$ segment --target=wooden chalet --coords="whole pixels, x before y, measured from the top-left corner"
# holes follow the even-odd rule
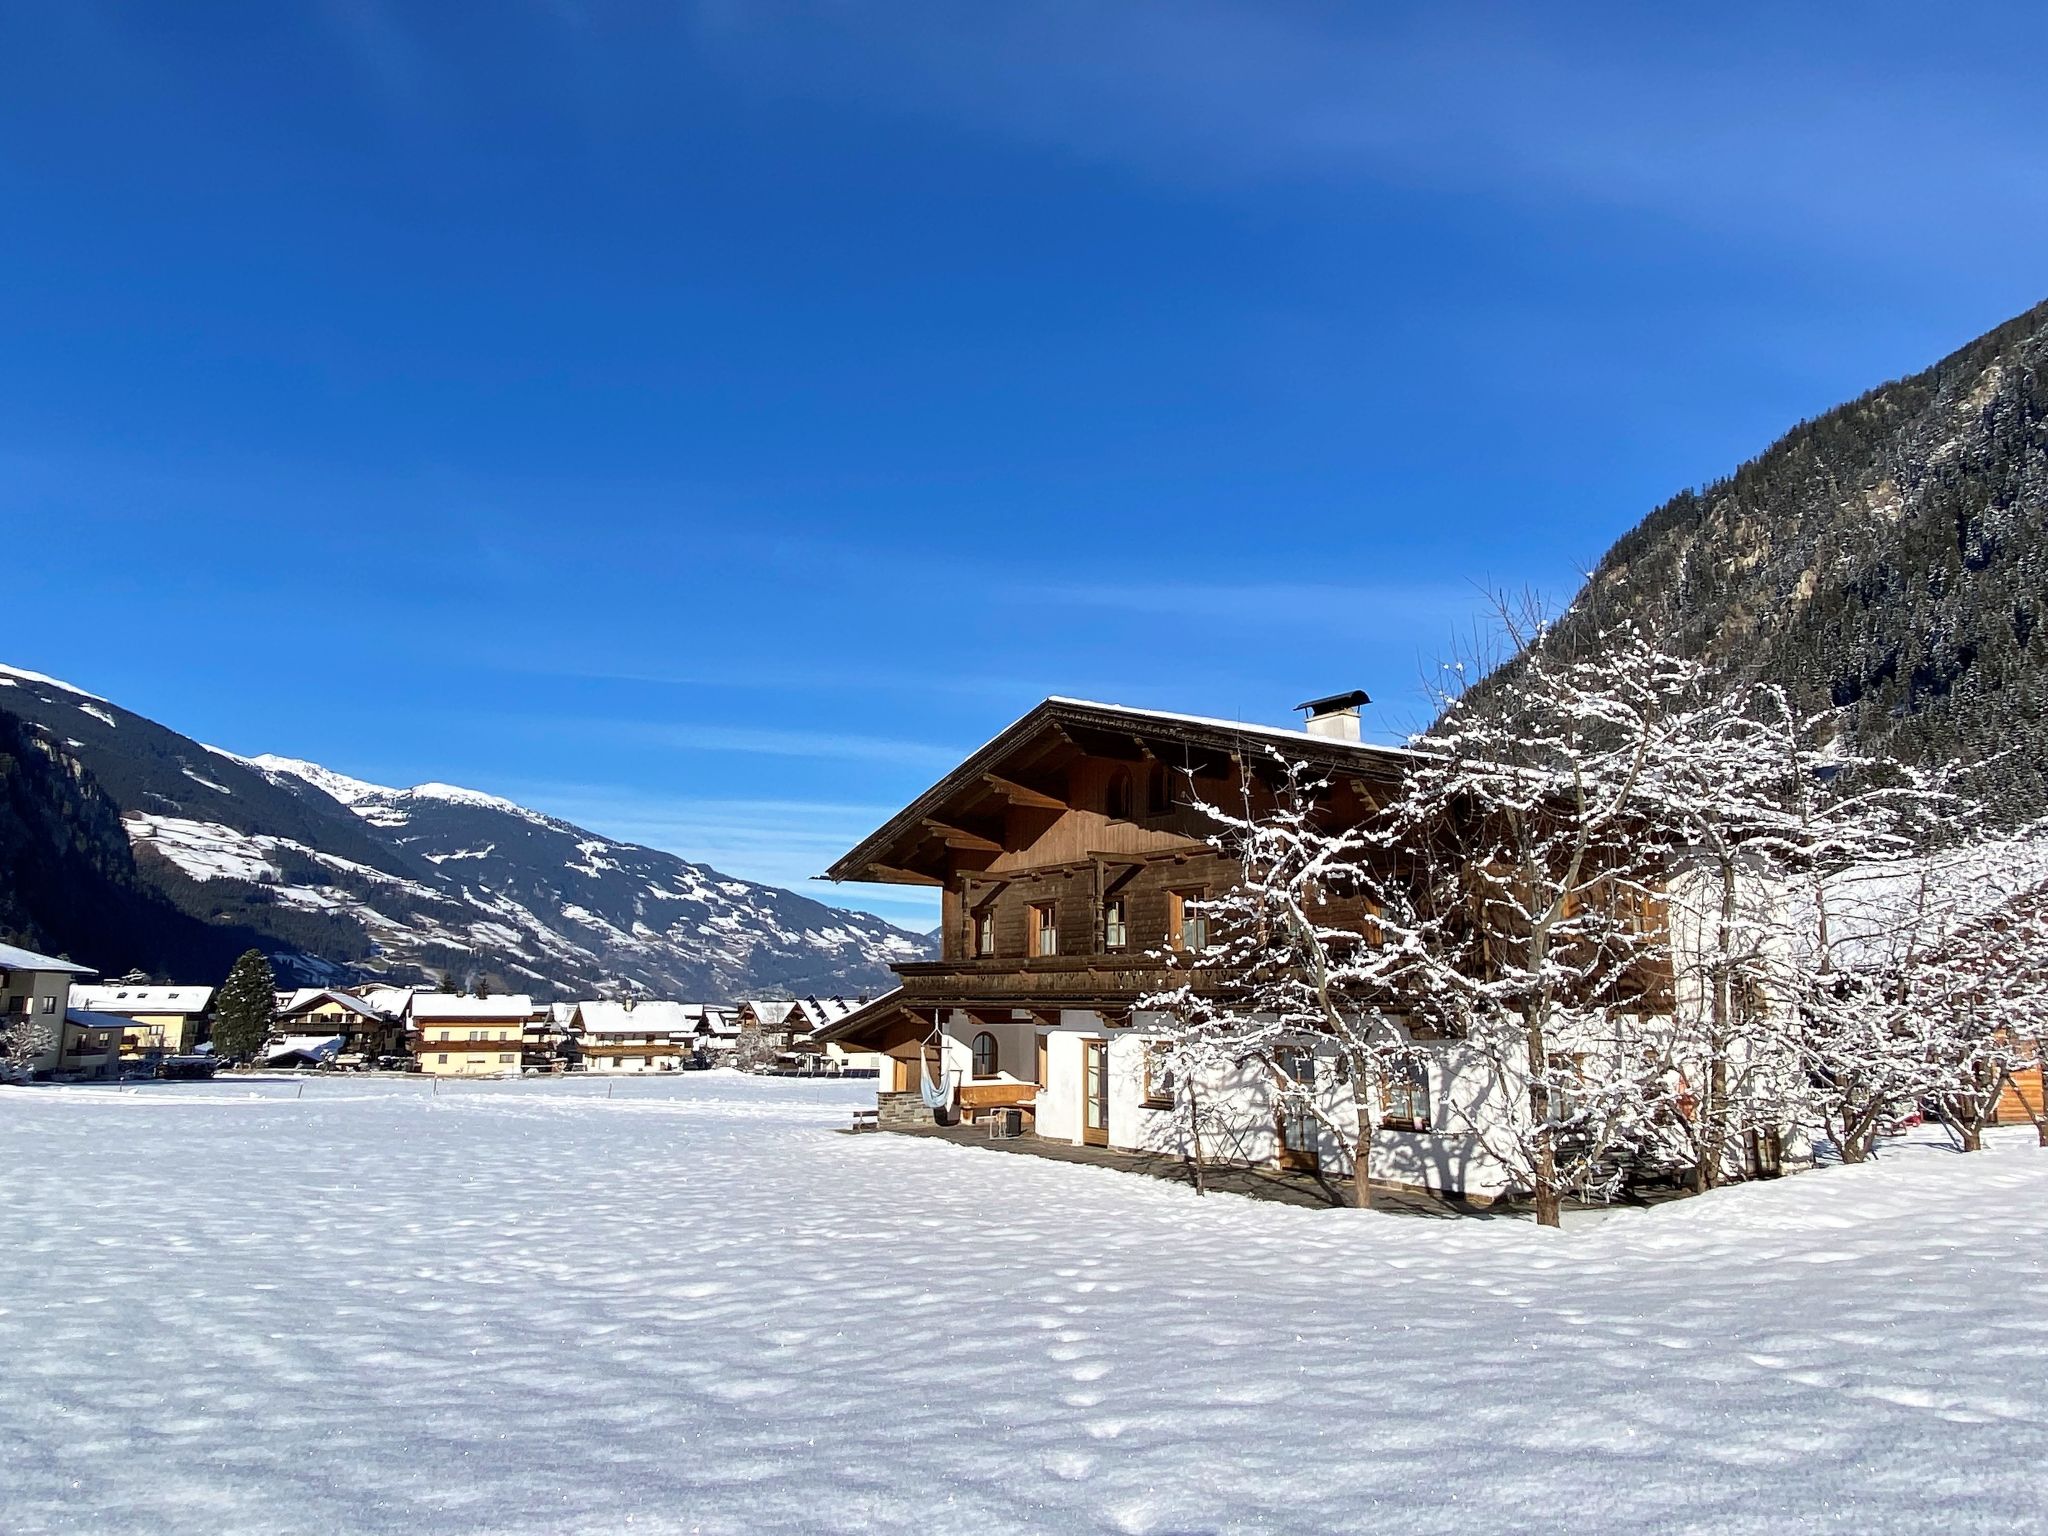
[[[1357,693],[1310,704],[1311,729],[1296,731],[1059,698],[1048,699],[992,740],[829,868],[833,880],[924,885],[942,893],[942,957],[896,966],[901,986],[818,1036],[881,1053],[883,1124],[929,1120],[917,1092],[925,1075],[952,1074],[962,1115],[1020,1109],[1039,1134],[1096,1145],[1150,1148],[1164,1144],[1170,1106],[1136,1004],[1167,984],[1166,952],[1204,944],[1202,902],[1234,882],[1239,867],[1208,844],[1215,826],[1198,804],[1270,806],[1280,771],[1276,751],[1329,777],[1322,803],[1333,819],[1364,816],[1398,783],[1409,753],[1357,740]],[[1307,1163],[1323,1155],[1315,1128],[1268,1121],[1259,1156]]]

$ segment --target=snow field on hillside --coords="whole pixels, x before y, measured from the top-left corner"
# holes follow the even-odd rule
[[[719,1071],[660,1081],[463,1084],[324,1078],[101,1089],[0,1089],[0,1149],[10,1191],[0,1256],[0,1528],[9,1532],[1256,1531],[2001,1530],[2043,1528],[2039,1473],[2048,1441],[2048,1157],[2008,1134],[1975,1159],[1924,1149],[1552,1233],[1509,1221],[1444,1221],[1258,1204],[1100,1170],[839,1128],[872,1085],[755,1080]]]

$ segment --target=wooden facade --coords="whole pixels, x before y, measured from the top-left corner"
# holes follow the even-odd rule
[[[1062,1010],[1089,1010],[1112,1027],[1127,1022],[1134,1004],[1166,983],[1168,951],[1202,947],[1201,902],[1228,889],[1241,870],[1207,841],[1215,828],[1202,803],[1261,812],[1275,804],[1279,751],[1329,776],[1320,804],[1333,821],[1364,818],[1397,785],[1407,754],[1391,749],[1285,731],[1055,699],[1032,711],[834,865],[829,878],[936,886],[942,894],[942,958],[895,966],[901,988],[832,1029],[830,1036],[886,1052],[900,1064],[884,1081],[901,1091],[915,1086],[919,1043],[942,1009],[1004,1025],[1032,1019],[1052,1028]],[[1371,916],[1362,907],[1350,916],[1366,932]]]

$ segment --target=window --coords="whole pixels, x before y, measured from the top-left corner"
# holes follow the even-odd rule
[[[509,1063],[513,1062],[515,1058],[512,1054],[500,1054],[498,1059],[501,1064]]]
[[[998,1053],[996,1040],[991,1033],[984,1031],[976,1035],[972,1043],[973,1073],[976,1078],[989,1078],[998,1075]]]
[[[1057,956],[1059,949],[1056,903],[1050,902],[1032,904],[1029,908],[1030,924],[1030,954],[1042,957]]]
[[[448,1054],[443,1053],[438,1055],[438,1064],[447,1064],[450,1058]]]
[[[1127,770],[1118,769],[1112,775],[1106,787],[1104,802],[1105,814],[1112,819],[1125,820],[1131,817],[1133,809],[1132,778]]]
[[[1147,1108],[1171,1108],[1175,1105],[1177,1084],[1169,1053],[1165,1047],[1153,1045],[1146,1048],[1144,1059],[1144,1079],[1143,1102]]]
[[[56,1000],[54,996],[47,996],[42,999],[42,1012],[46,1014],[54,1013]]]
[[[1426,1066],[1421,1061],[1405,1060],[1395,1064],[1385,1085],[1383,1123],[1390,1128],[1421,1131],[1430,1126],[1429,1090]]]
[[[1198,952],[1208,946],[1206,922],[1201,910],[1202,893],[1198,891],[1169,892],[1169,917],[1168,936],[1170,945],[1176,949]]]
[[[1128,940],[1125,899],[1119,896],[1107,898],[1103,904],[1102,927],[1103,948],[1108,951],[1120,951],[1126,948]]]
[[[996,924],[994,908],[991,904],[977,912],[974,917],[974,954],[986,957],[995,955],[996,939]]]

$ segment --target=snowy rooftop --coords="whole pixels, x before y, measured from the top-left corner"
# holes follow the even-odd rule
[[[99,974],[92,968],[9,944],[0,943],[0,970],[58,972],[86,976]]]
[[[576,1024],[584,1034],[654,1035],[682,1036],[694,1033],[703,1013],[701,1005],[659,1001],[639,1001],[630,1006],[619,1000],[590,1000],[576,1004]]]
[[[411,1010],[414,1020],[527,1019],[536,1011],[529,995],[495,995],[483,998],[455,994],[415,993],[412,1000]]]
[[[195,986],[101,985],[74,987],[72,997],[83,1007],[105,1012],[131,1014],[159,1013],[174,1014],[195,1014],[204,1012],[212,999],[212,987]]]

